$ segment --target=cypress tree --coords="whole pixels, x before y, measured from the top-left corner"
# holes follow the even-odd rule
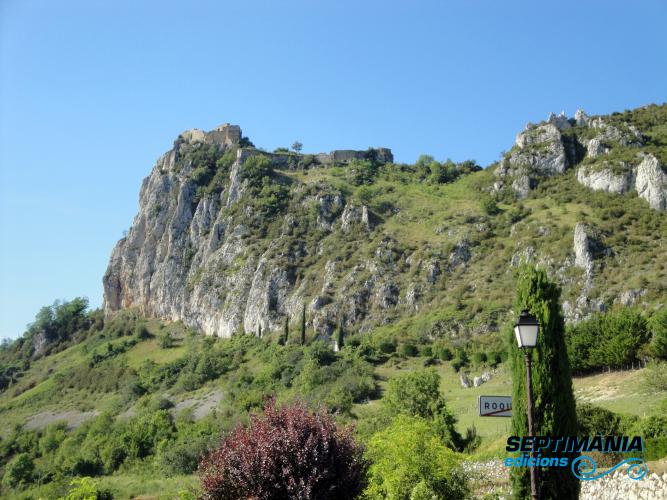
[[[279,344],[284,346],[287,342],[289,335],[289,316],[285,316],[284,330],[283,335],[279,337]]]
[[[301,329],[301,344],[305,346],[306,338],[306,319],[305,306],[306,305],[302,306]]]
[[[336,342],[339,350],[343,349],[344,341],[344,336],[343,321],[341,320],[339,324],[339,325],[336,336]]]
[[[560,306],[560,287],[549,281],[545,270],[524,266],[519,271],[514,312],[526,309],[538,319],[540,325],[537,346],[531,350],[532,362],[533,411],[534,431],[536,435],[556,436],[575,436],[578,430],[571,375],[564,334],[564,321]],[[513,380],[512,435],[523,436],[528,435],[527,424],[526,376],[524,354],[517,344],[512,325],[507,327],[508,351]],[[538,492],[541,499],[578,499],[580,483],[568,467],[538,467]],[[519,499],[530,498],[530,479],[528,467],[512,467],[510,472],[514,497]],[[578,454],[551,453],[543,450],[540,457],[567,456],[570,463]]]

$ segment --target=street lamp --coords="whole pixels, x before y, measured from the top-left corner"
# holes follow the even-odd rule
[[[526,368],[527,392],[527,403],[528,433],[530,437],[534,436],[533,419],[532,369],[532,359],[530,355],[530,350],[536,346],[539,329],[539,323],[536,317],[531,314],[528,310],[524,309],[521,313],[517,323],[514,328],[516,338],[519,348],[523,349]],[[537,485],[537,470],[534,464],[530,467],[531,499],[538,500]],[[531,450],[530,456],[534,458],[534,450]]]

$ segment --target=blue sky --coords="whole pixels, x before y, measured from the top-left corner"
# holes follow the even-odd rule
[[[397,161],[413,161],[421,153],[457,160],[473,158],[485,166],[499,157],[527,121],[539,121],[551,111],[573,114],[579,106],[596,115],[666,100],[667,83],[667,4],[663,1],[418,1],[249,1],[225,2],[0,0],[0,336],[17,337],[43,304],[84,295],[97,307],[102,301],[101,279],[112,247],[136,214],[139,186],[160,154],[169,149],[177,134],[188,128],[210,129],[224,122],[238,123],[256,145],[270,149],[300,140],[308,153],[339,148],[392,147]]]

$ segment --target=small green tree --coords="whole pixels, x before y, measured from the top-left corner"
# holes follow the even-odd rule
[[[535,434],[546,436],[575,436],[578,430],[570,369],[565,342],[563,317],[560,306],[560,288],[555,284],[550,282],[544,270],[526,266],[519,269],[515,307],[516,312],[526,309],[536,316],[540,325],[537,346],[528,352],[533,357],[532,384],[534,399],[533,417]],[[506,333],[513,384],[512,417],[512,431],[514,435],[524,436],[528,434],[527,421],[526,377],[524,354],[518,347],[512,325],[508,325]],[[538,489],[540,498],[578,499],[579,481],[567,467],[539,468],[538,475]],[[510,471],[514,496],[521,499],[530,497],[529,467],[513,467]],[[541,454],[543,458],[551,455],[543,450]],[[569,454],[571,460],[577,455]]]
[[[173,347],[174,341],[172,337],[168,331],[163,333],[159,336],[160,347],[164,349],[168,349],[172,347]]]
[[[32,481],[35,469],[35,466],[32,457],[26,453],[19,453],[6,465],[5,472],[3,479],[3,483],[10,488],[14,488],[28,484]]]
[[[367,454],[372,464],[369,470],[369,484],[365,492],[365,498],[374,499],[400,499],[427,498],[452,499],[467,498],[468,489],[465,477],[458,468],[459,459],[456,453],[447,448],[442,442],[440,437],[429,422],[421,418],[398,415],[389,427],[373,436],[369,442]]]
[[[301,325],[301,345],[305,345],[306,341],[306,318],[305,305],[302,306]]]
[[[296,152],[298,153],[302,150],[303,144],[298,141],[295,141],[292,145],[292,149]]]
[[[439,434],[446,445],[453,449],[460,449],[463,443],[462,438],[455,428],[456,420],[447,407],[444,399],[440,391],[440,375],[433,369],[420,369],[391,378],[386,392],[382,400],[383,410],[387,416],[405,415],[424,418],[432,422],[433,427]]]
[[[287,342],[289,335],[289,316],[285,316],[284,330],[282,336],[280,336],[278,341],[280,345],[285,345]]]
[[[664,308],[655,314],[650,321],[650,330],[652,334],[652,341],[651,348],[653,356],[662,359],[667,360],[667,308]]]
[[[338,329],[336,333],[336,340],[337,346],[339,350],[343,348],[344,344],[344,338],[345,334],[343,326],[343,322],[342,320],[340,321]]]

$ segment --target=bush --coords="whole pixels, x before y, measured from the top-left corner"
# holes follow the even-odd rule
[[[311,498],[326,499],[353,498],[364,489],[366,468],[361,447],[356,444],[349,429],[339,431],[332,417],[322,410],[311,412],[302,402],[277,408],[273,402],[265,406],[264,415],[252,415],[249,427],[239,426],[225,438],[219,447],[204,458],[200,464],[199,472],[202,482],[203,498],[210,499],[279,498]]]
[[[650,390],[667,391],[667,362],[653,361],[647,365],[644,377],[644,385]]]
[[[650,339],[647,322],[643,315],[638,311],[632,309],[623,308],[604,314],[598,314],[567,329],[566,334],[566,341],[569,359],[573,371],[577,372],[588,371],[608,366],[620,366],[637,361],[640,350]]]
[[[7,465],[3,479],[3,484],[4,484],[11,488],[15,488],[26,485],[32,482],[35,469],[35,466],[32,457],[26,453],[20,453],[13,458]]]
[[[603,408],[586,403],[579,403],[576,408],[577,419],[579,426],[579,435],[595,435],[599,434],[606,435],[622,435],[626,430],[621,416]]]
[[[418,355],[418,350],[416,346],[412,344],[402,344],[400,348],[400,354],[407,357],[414,357]]]
[[[113,495],[108,489],[100,490],[94,480],[88,477],[83,477],[72,480],[70,484],[73,488],[68,493],[63,500],[113,500]]]
[[[649,324],[652,335],[652,339],[651,350],[653,355],[658,358],[665,360],[667,360],[667,309],[663,309],[654,315],[651,319]]]
[[[472,358],[473,362],[477,365],[479,365],[483,364],[487,362],[487,356],[485,352],[474,352]]]
[[[422,369],[393,377],[390,381],[382,401],[384,411],[389,416],[403,415],[419,417],[430,420],[446,445],[454,449],[461,446],[462,440],[455,428],[456,420],[446,407],[446,403],[440,392],[440,375],[433,369]]]
[[[489,196],[484,196],[480,201],[480,207],[483,213],[487,215],[497,215],[500,211],[497,205],[495,200]]]
[[[366,499],[382,499],[386,498],[399,499],[426,498],[456,499],[467,497],[468,490],[465,478],[458,469],[458,459],[456,453],[448,449],[442,442],[440,437],[426,420],[419,418],[402,415],[396,418],[387,429],[374,435],[369,442],[368,455],[372,464],[369,469],[369,485],[365,492]]]
[[[168,349],[174,346],[174,341],[169,332],[164,332],[159,336],[160,347],[164,349]]]
[[[380,351],[381,352],[385,354],[390,354],[396,351],[396,344],[390,341],[381,341],[378,347]]]
[[[134,331],[134,335],[137,340],[146,340],[152,337],[145,325],[141,324],[137,324]]]

